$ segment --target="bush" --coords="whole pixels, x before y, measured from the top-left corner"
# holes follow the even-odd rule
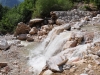
[[[15,8],[11,10],[10,10],[3,16],[1,21],[0,24],[1,28],[0,31],[4,33],[5,32],[13,32],[13,31],[17,24],[22,18],[22,16],[16,12]]]
[[[57,11],[61,10],[59,11],[63,10],[67,10],[71,9],[73,5],[72,2],[71,2],[68,0],[37,0],[36,3],[35,7],[36,7],[33,14],[33,17],[39,17],[44,16],[42,17],[46,16],[50,16],[48,15],[50,12],[51,11]]]
[[[34,3],[32,3],[36,0],[26,0],[18,6],[16,6],[7,11],[6,10],[6,8],[1,6],[0,7],[1,8],[4,8],[4,10],[2,10],[0,9],[1,13],[2,12],[7,12],[3,14],[0,14],[0,16],[2,15],[4,16],[0,17],[0,20],[1,18],[0,23],[0,32],[4,33],[11,32],[9,33],[13,32],[16,27],[17,23],[23,21],[21,22],[26,22],[24,23],[28,22],[28,21],[31,17],[31,15],[33,11]]]

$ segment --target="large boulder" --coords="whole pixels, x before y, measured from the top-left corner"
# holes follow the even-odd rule
[[[19,22],[15,31],[14,36],[16,36],[20,34],[25,34],[29,33],[30,29],[30,27],[24,23],[22,22],[20,22],[20,24]]]
[[[37,19],[31,19],[29,22],[29,26],[31,27],[35,27],[33,26],[37,27],[41,27],[42,23],[43,23],[43,19],[39,18],[35,18]]]
[[[7,40],[3,39],[0,39],[0,49],[5,50],[8,48],[9,48],[9,44],[8,44]]]
[[[33,27],[29,32],[30,36],[31,35],[37,34],[38,31],[36,27]]]
[[[21,34],[19,35],[18,35],[17,39],[22,40],[26,40],[27,38],[27,34]]]

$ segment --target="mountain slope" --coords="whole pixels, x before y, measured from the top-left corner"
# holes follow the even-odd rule
[[[21,2],[25,0],[0,0],[0,3],[4,6],[12,7],[19,4]]]

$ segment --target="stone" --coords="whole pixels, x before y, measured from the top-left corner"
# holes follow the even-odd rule
[[[31,30],[29,32],[30,36],[31,35],[37,34],[38,31],[36,27],[35,27],[31,28]]]
[[[63,47],[64,50],[68,48],[74,47],[77,46],[77,41],[67,41]]]
[[[6,62],[0,62],[0,67],[2,68],[7,66],[9,64]]]
[[[52,75],[54,73],[50,70],[46,70],[42,75]]]
[[[29,25],[32,29],[32,27],[37,27],[37,28],[42,26],[43,20],[44,19],[38,18],[34,18],[36,19],[32,19],[29,21]]]
[[[57,19],[56,21],[56,25],[61,25],[65,23],[65,21],[60,19]]]
[[[8,40],[2,39],[0,39],[0,49],[5,50],[10,47],[7,41]]]
[[[18,23],[16,30],[15,28],[14,36],[17,37],[17,35],[24,34],[25,34],[29,33],[30,29],[30,27],[24,23],[23,22],[19,22],[21,23]]]
[[[69,24],[65,24],[64,27],[65,30],[70,30],[71,29],[71,25]]]
[[[27,38],[27,34],[21,34],[19,35],[18,35],[17,39],[22,40],[26,40]]]
[[[27,37],[26,41],[27,40],[29,42],[33,42],[35,40],[31,37]]]

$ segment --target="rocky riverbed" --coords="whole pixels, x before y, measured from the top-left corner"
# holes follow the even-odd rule
[[[28,66],[27,62],[29,58],[28,57],[30,50],[34,49],[35,47],[38,43],[36,42],[32,42],[22,41],[15,39],[13,35],[10,35],[8,34],[4,36],[0,36],[0,39],[5,40],[7,41],[10,46],[10,47],[4,50],[0,50],[0,75],[32,75],[32,74],[29,70],[30,67]]]
[[[16,37],[14,37],[14,35],[9,35],[9,34],[2,36],[0,36],[0,75],[100,75],[100,14],[96,14],[98,15],[94,17],[91,16],[90,12],[85,12],[85,16],[84,14],[84,11],[74,10],[72,10],[67,12],[62,12],[68,15],[65,17],[71,16],[71,18],[66,21],[64,19],[58,20],[56,20],[60,22],[61,25],[54,24],[50,23],[47,25],[43,25],[39,28],[37,28],[40,22],[40,26],[43,19],[39,19],[31,20],[31,22],[27,25],[23,23],[22,22],[18,23],[15,34]],[[72,15],[75,12],[74,19],[76,14],[78,16],[79,13],[83,17],[77,17],[77,20],[69,20],[73,18]],[[61,12],[57,12],[58,16],[60,13]],[[59,19],[62,17],[62,14],[61,14]],[[69,12],[72,12],[70,15]],[[63,23],[61,21],[63,20]],[[41,40],[42,42],[42,43],[40,42]],[[38,24],[36,23],[39,22]]]

